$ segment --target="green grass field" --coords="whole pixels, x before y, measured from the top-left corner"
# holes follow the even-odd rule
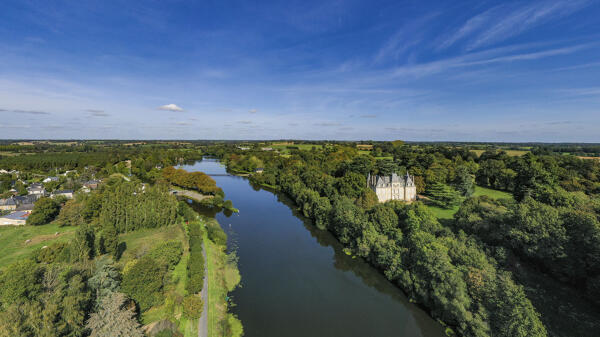
[[[502,191],[487,188],[478,186],[475,186],[475,190],[473,194],[473,198],[474,197],[485,195],[492,198],[497,199],[511,199],[513,198],[512,194]],[[427,206],[434,214],[438,219],[453,219],[454,215],[458,210],[459,206],[448,209],[441,208],[436,206],[428,205]]]
[[[531,151],[523,150],[513,150],[499,149],[507,153],[508,156],[521,156]],[[472,152],[476,153],[477,156],[480,156],[486,150],[469,150]]]
[[[475,190],[473,196],[474,197],[485,195],[496,199],[513,199],[513,195],[507,192],[496,190],[478,186],[475,186]]]
[[[277,150],[281,153],[282,153],[286,154],[290,152],[290,149],[286,148],[289,146],[294,147],[298,147],[299,150],[310,150],[314,147],[318,148],[316,149],[321,149],[323,145],[319,144],[273,144],[269,146]]]
[[[70,240],[74,236],[75,227],[60,227],[56,224],[48,224],[40,226],[30,226],[26,225],[20,226],[0,226],[0,268],[26,257],[30,255],[33,251],[37,249],[55,242],[65,242]],[[32,241],[26,244],[26,240]]]

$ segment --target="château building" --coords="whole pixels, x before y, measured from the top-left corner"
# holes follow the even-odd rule
[[[377,195],[379,202],[385,202],[389,200],[393,200],[412,201],[416,200],[416,187],[414,181],[414,176],[409,175],[408,173],[404,176],[399,176],[394,173],[389,176],[373,176],[369,173],[367,180],[368,187],[372,189]]]

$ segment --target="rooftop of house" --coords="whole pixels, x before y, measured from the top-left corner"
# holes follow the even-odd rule
[[[67,194],[72,193],[75,191],[68,189],[66,190],[57,190],[52,193],[54,194]]]
[[[28,217],[30,213],[25,211],[17,211],[10,214],[3,216],[0,217],[1,218],[15,220],[24,220]]]

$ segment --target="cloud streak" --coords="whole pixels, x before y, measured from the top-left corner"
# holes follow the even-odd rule
[[[184,111],[182,108],[175,104],[168,104],[158,107],[159,110],[169,111],[178,112]]]

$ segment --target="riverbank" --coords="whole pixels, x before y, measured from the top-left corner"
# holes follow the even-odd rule
[[[220,229],[222,234],[216,234],[219,236],[225,234],[216,219],[210,218],[203,218],[206,222],[207,233],[204,240],[206,251],[207,278],[208,282],[207,290],[208,300],[208,336],[221,337],[238,337],[243,335],[243,330],[241,322],[232,314],[227,311],[234,304],[227,295],[239,285],[241,278],[237,265],[237,259],[234,253],[226,254],[226,242],[213,238],[212,241],[209,237],[212,229]]]

